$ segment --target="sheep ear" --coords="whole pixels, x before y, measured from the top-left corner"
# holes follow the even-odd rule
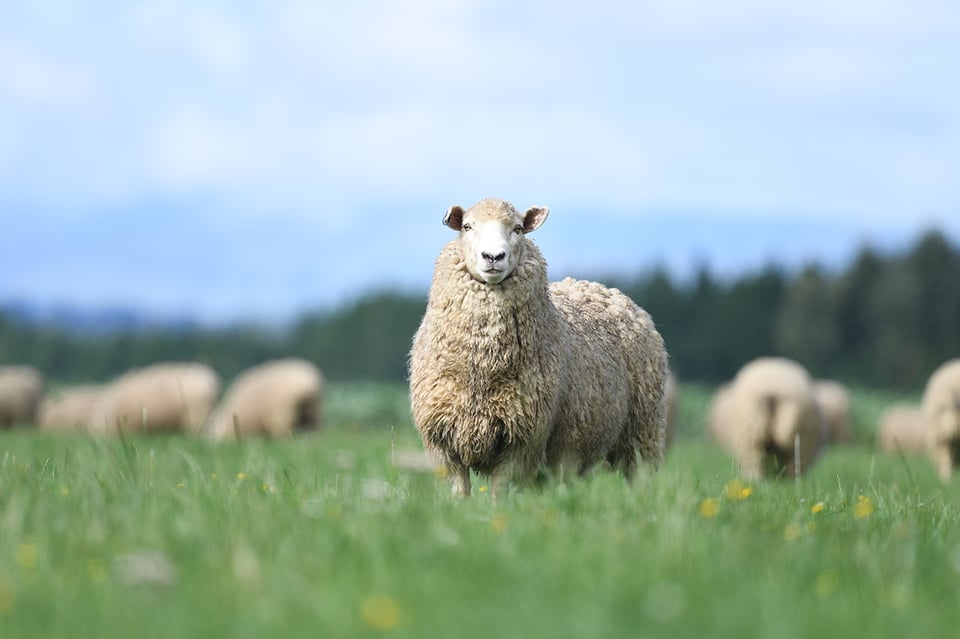
[[[537,207],[535,206],[527,209],[524,214],[523,231],[525,234],[534,231],[542,225],[548,216],[549,212],[549,207]]]
[[[462,226],[464,211],[460,205],[454,205],[449,208],[443,219],[443,224],[456,231],[460,231]]]

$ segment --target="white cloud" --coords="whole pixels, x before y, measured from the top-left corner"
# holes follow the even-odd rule
[[[909,197],[876,199],[854,173],[855,164],[871,165],[843,143],[874,137],[873,148],[900,153],[885,126],[850,116],[889,100],[920,119],[932,111],[954,126],[958,115],[927,95],[940,89],[923,80],[912,44],[956,33],[956,14],[935,3],[858,3],[656,2],[630,7],[603,1],[589,6],[544,4],[519,13],[506,4],[424,0],[420,2],[298,3],[238,7],[232,4],[139,3],[121,12],[93,11],[86,26],[95,34],[73,44],[79,55],[69,59],[70,43],[33,56],[0,55],[0,75],[23,96],[65,104],[68,114],[43,121],[28,113],[17,114],[22,134],[4,137],[32,172],[54,149],[33,143],[31,129],[58,130],[74,175],[52,193],[94,205],[104,193],[203,193],[226,200],[311,209],[319,198],[347,205],[374,197],[418,197],[438,189],[532,191],[619,208],[684,207],[811,209],[842,201],[864,208],[890,206]],[[851,179],[816,190],[809,182],[831,166]],[[73,102],[102,93],[102,113],[78,114]],[[40,191],[41,180],[8,175],[7,185]],[[100,162],[79,162],[95,139]],[[44,14],[19,26],[42,31]],[[48,43],[68,33],[43,33]],[[24,197],[51,197],[51,188]],[[835,149],[817,139],[838,141]],[[902,142],[916,148],[924,139]]]

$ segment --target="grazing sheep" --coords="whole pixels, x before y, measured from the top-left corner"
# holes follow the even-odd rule
[[[927,449],[923,412],[919,406],[902,403],[888,407],[880,416],[876,436],[876,444],[878,449],[884,452],[925,453]]]
[[[922,402],[928,450],[939,477],[944,482],[951,480],[953,467],[960,463],[960,359],[954,359],[944,363],[932,374],[927,383]]]
[[[546,208],[534,207],[521,214],[507,202],[488,198],[466,211],[457,205],[448,210],[443,223],[460,234],[445,246],[437,259],[427,310],[414,338],[410,358],[411,412],[426,450],[450,472],[454,494],[470,495],[470,470],[491,476],[493,493],[510,479],[529,483],[544,465],[565,474],[580,474],[604,459],[630,478],[635,471],[637,455],[656,468],[664,454],[667,353],[649,315],[619,291],[595,283],[570,279],[548,285],[545,260],[527,234],[537,229],[549,215]]]
[[[196,363],[159,363],[139,369],[131,370],[107,385],[93,409],[90,422],[90,432],[98,434],[124,432],[194,432],[206,419],[220,390],[220,377],[207,365]]]
[[[851,443],[853,439],[852,425],[850,417],[851,403],[849,392],[842,383],[832,380],[815,380],[813,388],[814,396],[823,417],[826,429],[827,443],[836,444]]]
[[[315,428],[319,425],[323,378],[319,370],[310,362],[299,359],[284,359],[264,363],[246,370],[235,379],[226,392],[222,401],[211,417],[208,434],[214,440],[234,439],[237,435],[245,436],[256,435],[278,437],[292,434],[296,430]]]
[[[60,389],[47,393],[41,401],[38,412],[37,422],[40,429],[46,431],[85,431],[90,427],[92,414],[104,386],[98,385],[83,385]]]
[[[730,388],[729,404],[724,409],[730,419],[719,428],[731,430],[720,439],[740,465],[742,474],[747,478],[756,479],[766,476],[793,476],[809,469],[818,454],[825,436],[822,418],[814,399],[811,378],[804,368],[791,360],[770,357],[756,359],[744,366],[735,377]]]
[[[31,366],[0,366],[0,428],[6,428],[17,425],[28,425],[34,422],[38,404],[43,392],[44,379],[41,373]]]

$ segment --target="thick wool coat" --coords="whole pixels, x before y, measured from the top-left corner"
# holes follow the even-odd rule
[[[634,472],[637,454],[655,467],[663,458],[665,426],[664,390],[668,371],[666,349],[649,315],[619,291],[594,283],[568,279],[548,286],[544,258],[533,242],[523,239],[519,264],[512,276],[495,286],[482,283],[469,274],[458,241],[449,242],[438,258],[425,316],[414,338],[410,361],[410,385],[412,416],[428,452],[454,472],[467,468],[485,475],[504,473],[515,479],[530,480],[543,465],[578,473],[605,459],[629,476]]]

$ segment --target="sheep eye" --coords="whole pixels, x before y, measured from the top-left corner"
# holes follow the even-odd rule
[[[523,231],[523,227],[522,225],[518,225],[514,227],[513,231],[517,234],[521,234]]]
[[[470,224],[463,224],[462,226],[462,230],[465,232],[473,230],[472,229],[472,225]]]

